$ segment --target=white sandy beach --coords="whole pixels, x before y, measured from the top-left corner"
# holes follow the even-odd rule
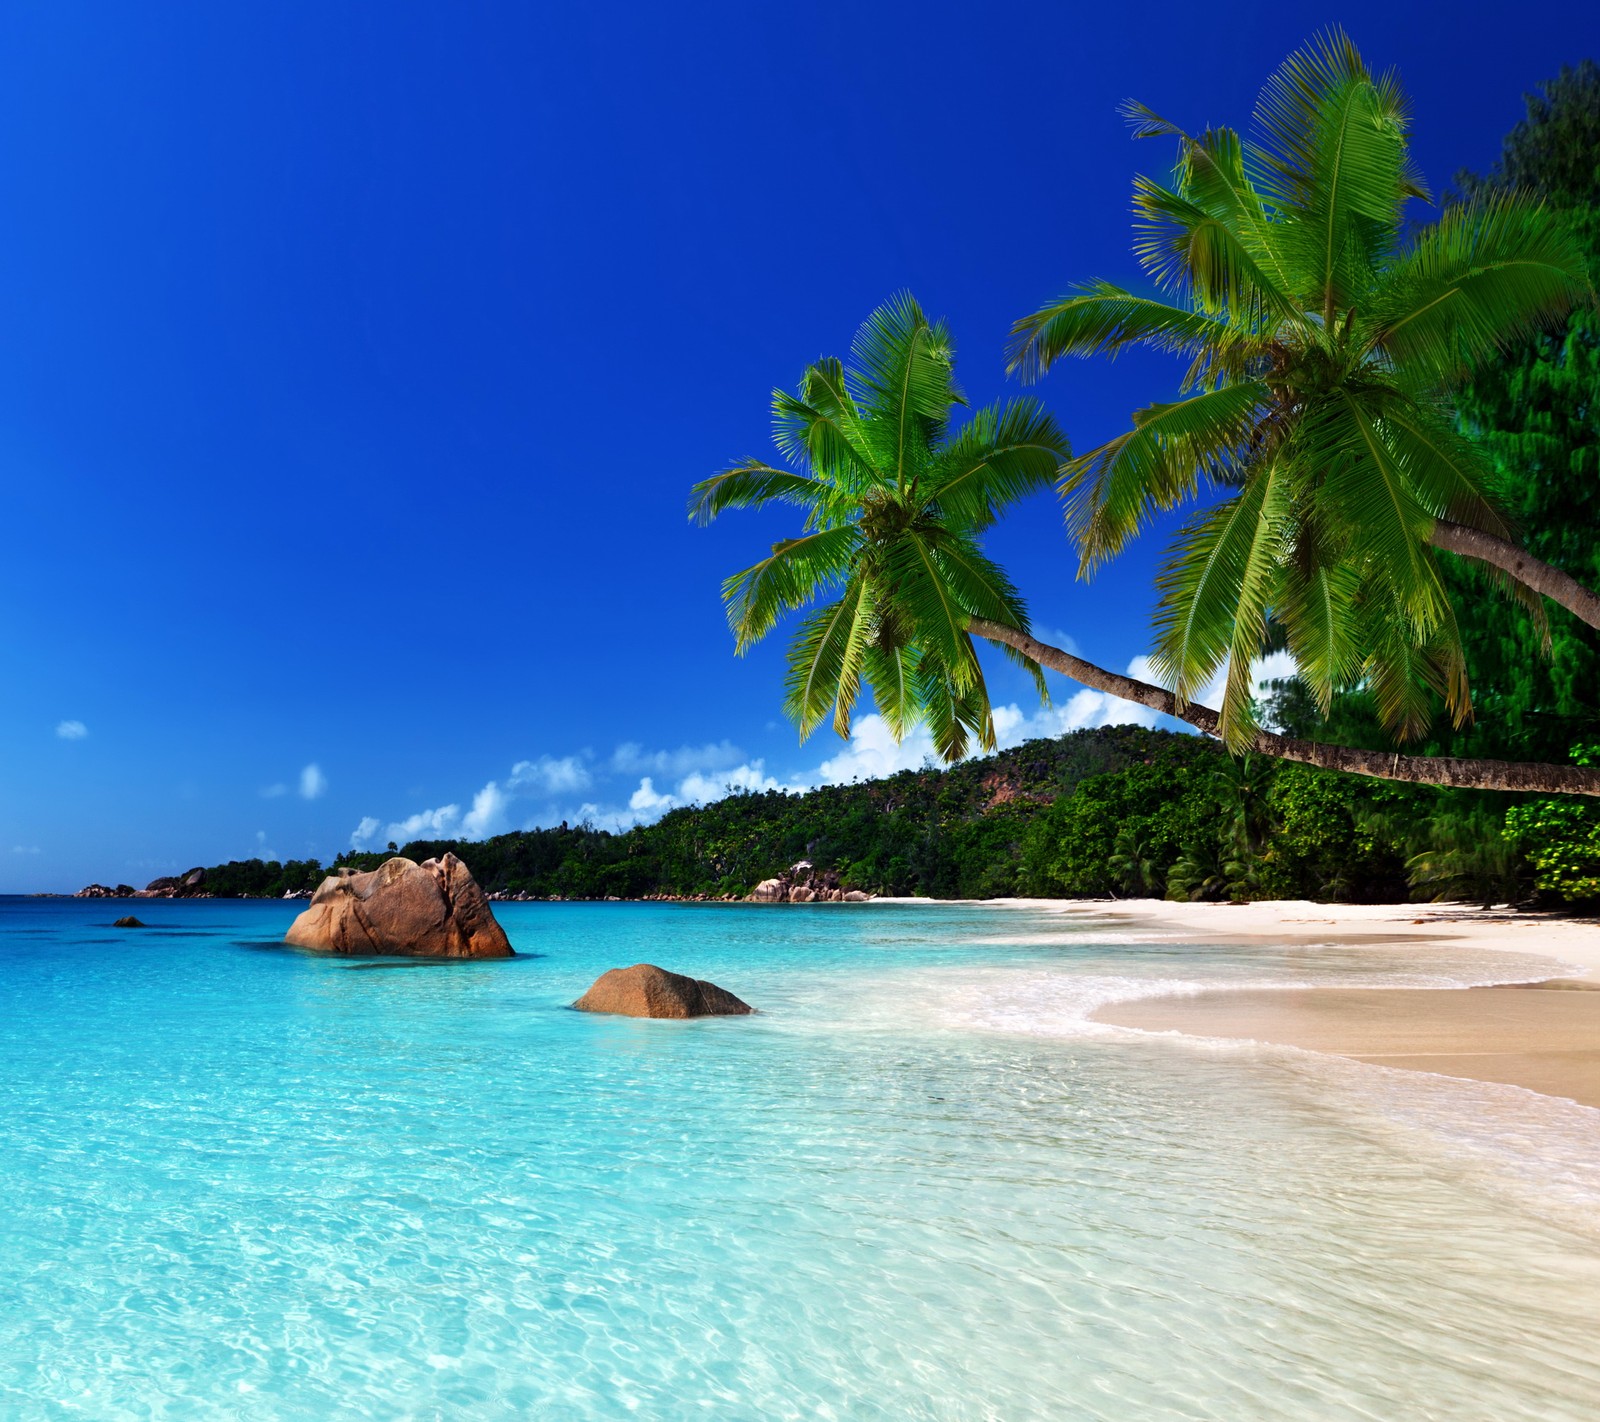
[[[1462,945],[1529,955],[1527,980],[1517,985],[1452,989],[1373,989],[1323,988],[1221,991],[1113,1004],[1093,1014],[1099,1022],[1142,1030],[1278,1043],[1384,1065],[1512,1084],[1600,1109],[1600,923],[1497,908],[1484,910],[1461,905],[1334,905],[1305,902],[1264,902],[1245,905],[1172,903],[1154,900],[1061,902],[1006,901],[1103,924],[1113,919],[1145,942],[1258,942],[1278,944],[1391,944],[1397,954],[1426,945]]]

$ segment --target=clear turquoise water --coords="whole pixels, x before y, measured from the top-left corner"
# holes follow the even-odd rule
[[[1086,1026],[1088,1007],[1168,982],[1463,981],[1536,975],[1486,956],[1325,951],[1129,946],[1107,931],[1017,910],[957,907],[779,908],[511,904],[500,913],[522,957],[508,964],[375,966],[319,960],[275,947],[295,905],[140,903],[144,932],[109,929],[119,905],[0,900],[0,1418],[475,1418],[1401,1419],[1579,1419],[1600,1412],[1600,1246],[1593,1231],[1595,1114],[1512,1091],[1379,1071],[1277,1050],[1201,1045]],[[602,969],[644,959],[718,980],[762,1008],[760,1017],[681,1023],[592,1018],[565,1007]]]

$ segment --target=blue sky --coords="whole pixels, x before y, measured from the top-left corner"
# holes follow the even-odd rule
[[[1342,21],[1374,64],[1398,66],[1416,104],[1415,151],[1433,184],[1491,161],[1528,88],[1600,47],[1593,5],[938,5],[77,5],[8,5],[0,20],[0,452],[10,535],[1,569],[0,890],[71,889],[259,853],[322,857],[425,825],[471,834],[581,814],[613,824],[737,783],[802,785],[911,763],[868,724],[852,746],[819,736],[803,747],[779,717],[781,645],[733,658],[717,583],[787,530],[781,516],[735,516],[706,531],[684,519],[688,485],[737,457],[768,453],[767,393],[822,353],[843,352],[864,314],[901,287],[953,323],[963,383],[976,402],[1007,393],[1001,352],[1008,323],[1082,277],[1130,278],[1128,196],[1133,173],[1165,169],[1167,149],[1130,141],[1114,106],[1132,95],[1186,126],[1244,122],[1269,70],[1324,23]],[[1042,498],[996,530],[990,545],[1030,596],[1036,622],[1119,669],[1145,650],[1155,538],[1087,585],[1075,582],[1054,505]],[[1156,359],[1063,367],[1039,388],[1081,449],[1118,432],[1132,407],[1171,393],[1173,370]],[[994,685],[1012,738],[1115,714],[1063,684],[1051,718],[997,665]]]

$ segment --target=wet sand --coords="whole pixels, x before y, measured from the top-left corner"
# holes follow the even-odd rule
[[[1358,989],[1228,990],[1113,1004],[1093,1014],[1100,1022],[1148,1031],[1273,1043],[1341,1055],[1384,1066],[1511,1084],[1600,1109],[1600,922],[1462,905],[1343,906],[1298,902],[1216,905],[1140,900],[1052,905],[1066,916],[1114,922],[1141,941],[1256,941],[1283,944],[1392,944],[1398,954],[1426,944],[1464,944],[1528,955],[1525,984],[1457,989]]]
[[[1234,990],[1115,1004],[1094,1014],[1097,1021],[1149,1031],[1275,1043],[1345,1056],[1374,1064],[1514,1085],[1600,1109],[1600,992],[1598,983],[1559,981],[1541,985],[1453,989],[1370,989]]]

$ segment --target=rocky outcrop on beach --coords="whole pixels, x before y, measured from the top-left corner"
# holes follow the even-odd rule
[[[90,884],[76,893],[75,897],[88,898],[182,898],[211,896],[205,885],[205,869],[195,868],[180,876],[164,876],[151,881],[142,891],[122,883],[113,888],[100,884]]]
[[[868,902],[872,896],[859,890],[843,890],[836,871],[821,871],[804,859],[776,877],[764,880],[757,884],[749,897],[750,902],[780,903],[853,902]]]
[[[716,984],[673,973],[650,964],[641,964],[606,972],[572,1006],[579,1011],[640,1017],[681,1019],[709,1015],[743,1015],[755,1012],[752,1007]]]
[[[485,895],[465,866],[453,853],[420,864],[398,856],[365,873],[343,867],[322,881],[307,907],[290,927],[284,941],[292,945],[324,953],[359,956],[388,955],[452,959],[506,958],[514,955],[506,935],[494,917]]]

